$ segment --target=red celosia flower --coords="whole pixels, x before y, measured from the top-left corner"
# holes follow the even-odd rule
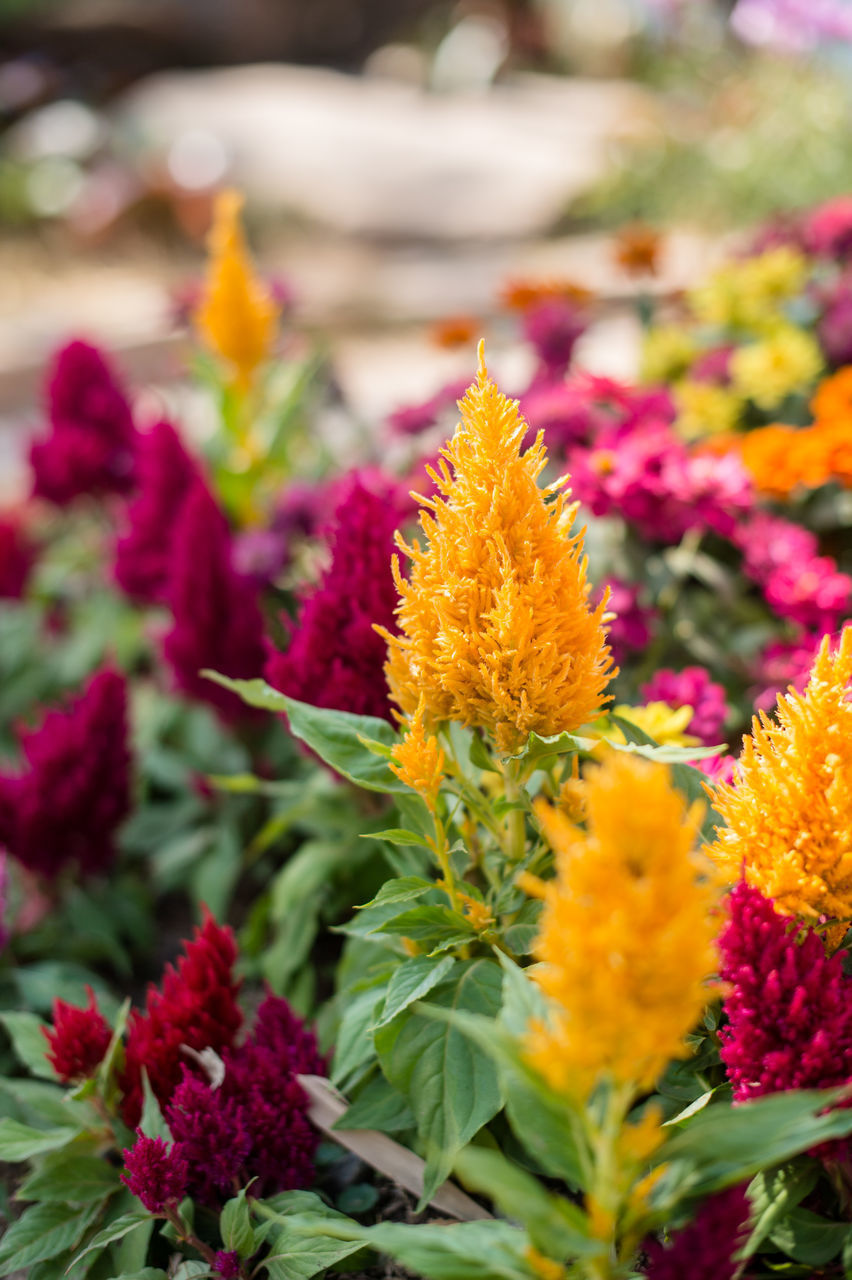
[[[92,1075],[102,1061],[110,1042],[112,1033],[108,1023],[99,1010],[93,988],[86,986],[89,1002],[86,1008],[79,1008],[57,998],[53,1003],[53,1027],[42,1029],[49,1046],[47,1057],[61,1081],[68,1084],[82,1080]]]
[[[101,353],[94,346],[74,340],[58,352],[48,385],[49,436],[31,445],[30,458],[34,473],[34,494],[63,506],[83,493],[127,492],[134,482],[135,431],[128,401]]]
[[[178,1142],[189,1164],[188,1191],[195,1199],[209,1207],[217,1207],[233,1193],[234,1183],[252,1148],[253,1140],[246,1126],[239,1099],[226,1096],[221,1089],[213,1089],[207,1082],[184,1069],[184,1075],[165,1111],[165,1117],[173,1138]]]
[[[701,1205],[692,1223],[674,1233],[667,1247],[656,1241],[647,1242],[644,1247],[648,1260],[644,1273],[651,1280],[732,1280],[740,1271],[736,1255],[744,1243],[751,1212],[751,1207],[743,1184],[715,1194]]]
[[[265,667],[266,680],[287,695],[313,705],[391,719],[385,674],[386,642],[372,629],[375,622],[395,632],[396,591],[390,567],[398,514],[393,505],[391,492],[377,492],[378,485],[369,489],[357,475],[336,508],[332,528],[332,560],[318,586],[303,595],[299,618],[286,653],[271,651]]]
[[[130,756],[127,743],[126,688],[124,678],[113,670],[101,670],[91,680],[81,695],[65,709],[49,711],[38,728],[20,733],[19,745],[28,767],[20,774],[0,775],[0,839],[28,870],[53,877],[64,865],[75,861],[84,875],[103,870],[113,860],[115,831],[130,811]]]
[[[191,697],[212,704],[225,719],[234,720],[245,717],[246,707],[237,697],[198,673],[207,667],[234,678],[253,677],[261,674],[264,662],[263,625],[255,586],[233,568],[231,539],[225,519],[203,482],[197,481],[187,496],[174,527],[171,557],[172,561],[166,595],[175,623],[164,639],[163,653],[172,670],[178,687]]]
[[[153,602],[163,599],[170,570],[174,527],[183,503],[194,481],[200,478],[197,465],[184,448],[175,429],[167,421],[160,421],[147,433],[139,437],[138,456],[138,473],[139,491],[127,509],[128,528],[117,544],[114,571],[119,586],[134,599]]]
[[[34,551],[25,538],[20,521],[10,516],[0,517],[0,598],[17,599],[22,596],[34,561]]]
[[[185,945],[185,955],[178,960],[177,967],[166,966],[160,990],[151,985],[148,990],[145,1012],[135,1010],[131,1013],[126,1048],[126,1062],[121,1084],[124,1094],[121,1114],[130,1128],[138,1122],[142,1109],[142,1068],[146,1070],[153,1091],[164,1108],[181,1081],[183,1067],[191,1062],[186,1049],[200,1051],[208,1047],[220,1052],[232,1045],[243,1018],[236,999],[240,984],[232,976],[236,950],[232,931],[226,926],[219,926],[205,907],[203,925]]]
[[[170,1203],[175,1204],[183,1198],[186,1192],[188,1169],[187,1163],[178,1145],[168,1146],[162,1138],[148,1138],[137,1128],[137,1140],[133,1147],[123,1151],[127,1171],[121,1175],[121,1180],[152,1214],[161,1214]]]
[[[722,959],[720,976],[732,989],[724,1005],[729,1024],[720,1032],[721,1053],[737,1101],[785,1090],[827,1088],[852,1081],[852,981],[843,971],[842,955],[827,956],[820,936],[777,912],[771,901],[743,881],[730,894],[730,920],[720,940]]]

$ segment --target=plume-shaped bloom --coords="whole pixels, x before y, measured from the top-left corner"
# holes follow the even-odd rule
[[[721,976],[730,990],[724,1005],[728,1021],[720,1033],[722,1057],[737,1101],[791,1089],[819,1089],[852,1082],[852,980],[844,973],[842,954],[827,955],[823,939],[810,928],[802,928],[788,916],[782,915],[760,891],[740,881],[730,894],[730,921],[720,938]]]
[[[134,484],[136,434],[128,400],[101,352],[86,342],[72,341],[58,352],[48,384],[48,413],[50,429],[46,438],[33,442],[29,455],[34,475],[34,494],[58,505],[65,505],[81,494],[125,493]]]
[[[709,851],[733,881],[743,873],[747,882],[773,900],[780,911],[812,920],[822,916],[842,920],[852,919],[852,709],[848,687],[852,672],[852,628],[846,628],[834,653],[828,636],[822,642],[803,695],[793,690],[777,699],[777,724],[761,711],[753,721],[752,734],[744,738],[733,785],[717,787],[713,803],[725,822]]]
[[[397,543],[412,561],[410,581],[405,580],[394,557],[394,574],[400,598],[397,613],[401,636],[382,631],[389,645],[388,678],[392,695],[407,715],[415,713],[423,694],[425,714],[434,721],[452,719],[487,729],[503,752],[517,749],[533,730],[545,735],[573,729],[595,716],[606,699],[606,686],[613,673],[602,621],[606,602],[590,608],[581,534],[572,533],[573,512],[559,483],[541,490],[536,482],[547,460],[540,433],[531,449],[520,452],[528,424],[489,378],[481,355],[478,376],[460,404],[462,419],[441,457],[440,474],[430,470],[439,496],[422,500],[421,525],[430,545]]]
[[[247,1129],[239,1102],[235,1098],[224,1096],[220,1087],[215,1089],[206,1081],[190,1073],[184,1067],[184,1075],[164,1113],[172,1136],[188,1163],[188,1192],[201,1203],[214,1208],[229,1197],[252,1146],[252,1136]]]
[[[121,1080],[123,1095],[122,1114],[126,1124],[133,1128],[141,1116],[143,1095],[142,1072],[146,1071],[153,1091],[163,1108],[167,1105],[181,1081],[183,1067],[191,1061],[185,1050],[200,1052],[209,1047],[218,1053],[231,1046],[242,1021],[242,1014],[237,1003],[239,984],[233,977],[236,948],[231,928],[219,925],[205,908],[204,922],[191,941],[185,943],[185,955],[178,960],[176,967],[166,966],[160,990],[152,985],[148,989],[145,1011],[133,1010],[130,1016],[125,1065]]]
[[[190,489],[174,527],[170,574],[165,594],[175,622],[163,640],[163,654],[173,673],[177,685],[186,695],[212,704],[225,719],[234,720],[245,716],[246,708],[236,696],[199,674],[206,667],[233,678],[250,678],[260,675],[264,665],[263,624],[254,584],[235,570],[232,560],[232,544],[227,522],[204,483],[199,480]]]
[[[209,240],[210,260],[202,299],[194,317],[196,325],[210,347],[232,367],[240,384],[247,388],[256,369],[269,354],[275,331],[278,309],[269,291],[255,273],[245,242],[240,221],[243,197],[235,190],[224,190],[217,197]]]
[[[242,1274],[241,1260],[239,1254],[234,1250],[227,1251],[219,1250],[214,1254],[214,1268],[221,1280],[237,1280]]]
[[[643,1248],[647,1261],[643,1274],[650,1280],[732,1280],[741,1275],[739,1251],[745,1242],[752,1210],[744,1185],[740,1184],[713,1195],[701,1204],[692,1222],[674,1233],[667,1246],[657,1241],[647,1241]]]
[[[48,1044],[47,1058],[60,1080],[67,1084],[78,1082],[92,1075],[100,1064],[110,1043],[112,1033],[109,1025],[99,1010],[94,990],[87,986],[88,1004],[85,1008],[79,1008],[59,999],[54,999],[52,1013],[52,1027],[42,1029]]]
[[[712,680],[708,671],[701,666],[690,666],[678,672],[670,669],[658,669],[650,681],[639,687],[642,698],[647,702],[661,701],[673,708],[687,706],[691,708],[692,714],[685,731],[704,745],[715,745],[723,740],[723,727],[727,712],[725,689]]]
[[[18,599],[23,595],[35,558],[35,553],[26,536],[20,520],[10,515],[0,516],[0,599]]]
[[[396,591],[390,565],[397,517],[387,485],[368,487],[356,474],[336,507],[331,530],[331,563],[317,586],[302,595],[299,615],[286,652],[270,651],[265,670],[267,681],[287,695],[313,705],[390,719],[390,710],[384,673],[385,645],[374,624],[395,630]]]
[[[694,850],[701,819],[701,803],[689,807],[673,785],[667,767],[614,751],[601,765],[589,771],[584,783],[587,833],[575,828],[563,814],[540,801],[536,810],[543,832],[556,854],[557,879],[530,885],[546,902],[534,953],[541,964],[535,978],[552,1002],[548,1020],[531,1022],[525,1040],[526,1057],[555,1088],[583,1099],[601,1078],[649,1089],[672,1058],[686,1055],[685,1037],[702,1015],[717,965],[716,938],[722,920],[718,904],[721,888],[710,864]]]
[[[72,862],[84,875],[104,870],[114,858],[116,831],[131,809],[126,685],[123,677],[109,668],[96,673],[80,695],[64,709],[51,709],[37,728],[22,731],[18,742],[25,766],[16,773],[0,775],[0,840],[17,860],[30,871],[50,877]]]
[[[184,501],[194,482],[200,478],[197,465],[184,448],[174,427],[166,421],[160,421],[138,439],[138,492],[127,508],[127,529],[117,542],[114,569],[116,580],[126,594],[139,601],[154,602],[163,600],[169,575],[175,524]]]
[[[416,712],[404,725],[404,733],[401,741],[395,748],[390,768],[403,782],[421,795],[430,811],[434,811],[445,767],[445,754],[435,735],[427,732],[424,722],[424,705],[422,700]]]
[[[138,1129],[135,1145],[123,1151],[125,1171],[120,1178],[150,1213],[161,1214],[171,1205],[176,1205],[186,1194],[188,1171],[187,1162],[177,1144],[169,1146],[162,1138],[149,1138]]]

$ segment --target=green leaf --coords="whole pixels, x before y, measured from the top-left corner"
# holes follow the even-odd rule
[[[349,780],[366,789],[389,793],[403,793],[409,790],[392,772],[384,759],[370,751],[363,740],[373,740],[385,747],[394,748],[399,742],[398,736],[386,721],[373,717],[314,707],[283,695],[261,679],[235,680],[206,669],[201,673],[236,694],[250,706],[287,715],[290,730],[294,737],[303,741],[327,764]]]
[[[430,948],[432,953],[469,942],[476,937],[476,931],[465,917],[446,906],[435,904],[427,904],[408,909],[376,926],[376,931],[404,936],[426,948]]]
[[[228,1201],[223,1207],[220,1217],[220,1233],[226,1250],[237,1252],[241,1258],[249,1258],[257,1247],[254,1228],[251,1223],[250,1209],[246,1201],[246,1188],[241,1188],[237,1196]]]
[[[100,1211],[100,1204],[96,1203],[81,1207],[55,1203],[40,1203],[32,1206],[7,1229],[0,1244],[0,1267],[6,1272],[24,1270],[39,1262],[56,1257],[60,1254],[73,1248]]]
[[[408,876],[391,879],[383,884],[378,894],[370,901],[358,906],[358,911],[364,911],[372,907],[381,906],[406,902],[419,897],[426,891],[434,890],[436,886],[434,882],[418,876]]]
[[[341,1118],[335,1122],[332,1129],[372,1129],[387,1133],[393,1133],[413,1128],[415,1124],[414,1115],[404,1097],[386,1081],[379,1073],[365,1086]]]
[[[549,1257],[568,1259],[600,1253],[605,1246],[590,1237],[587,1217],[579,1207],[564,1197],[548,1193],[535,1177],[510,1162],[498,1151],[470,1146],[460,1153],[455,1162],[454,1169],[465,1185],[472,1190],[488,1195],[505,1215],[522,1223],[534,1245]]]
[[[22,1078],[0,1079],[0,1089],[11,1096],[27,1113],[32,1113],[52,1126],[82,1128],[82,1116],[88,1121],[89,1113],[84,1111],[69,1098],[60,1086],[45,1081]]]
[[[363,838],[371,838],[379,840],[384,840],[392,844],[400,846],[418,846],[429,847],[427,839],[423,836],[403,828],[391,828],[373,833],[366,833]]]
[[[407,1008],[395,1021],[375,1032],[375,1042],[383,1072],[392,1085],[406,1097],[416,1117],[419,1134],[426,1144],[427,1163],[424,1178],[424,1204],[449,1174],[456,1154],[500,1109],[502,1098],[495,1064],[450,1021],[421,1017],[417,1008]],[[438,985],[430,994],[429,1006],[460,1013],[496,1016],[500,1006],[502,976],[499,967],[491,960],[482,959],[458,965],[454,979]]]
[[[850,1231],[848,1223],[831,1222],[804,1208],[798,1207],[792,1209],[770,1233],[771,1242],[797,1262],[813,1266],[822,1266],[832,1260],[840,1251]]]
[[[130,1272],[124,1271],[113,1280],[168,1280],[168,1274],[160,1268],[152,1267],[144,1267],[141,1269]]]
[[[120,1188],[119,1171],[105,1159],[92,1155],[76,1155],[63,1151],[48,1155],[37,1170],[26,1179],[16,1193],[18,1199],[40,1201],[64,1201],[74,1204],[83,1204],[103,1199]]]
[[[110,1223],[93,1237],[82,1251],[77,1254],[71,1265],[75,1265],[84,1257],[95,1250],[101,1250],[113,1242],[121,1239],[144,1223],[151,1221],[151,1215],[146,1211],[132,1211],[122,1215]],[[45,1208],[54,1206],[35,1206]]]
[[[0,1012],[0,1019],[10,1038],[16,1055],[32,1074],[52,1081],[56,1081],[56,1075],[46,1056],[48,1044],[42,1029],[47,1025],[34,1014],[29,1012]]]
[[[751,1182],[748,1192],[752,1208],[752,1230],[740,1256],[744,1259],[751,1257],[789,1211],[797,1206],[815,1187],[819,1179],[819,1166],[813,1158],[804,1160],[760,1173]]]
[[[445,978],[455,963],[454,957],[444,956],[439,958],[427,956],[417,956],[403,962],[392,974],[383,1008],[373,1029],[383,1026],[390,1022],[412,1003],[424,996]]]
[[[542,765],[544,761],[564,754],[573,754],[579,752],[591,752],[598,744],[600,739],[578,736],[567,731],[556,735],[542,736],[532,731],[521,752],[510,758],[524,761],[525,773],[530,774],[533,769]]]
[[[273,1253],[262,1262],[272,1280],[307,1280],[360,1250],[364,1247],[361,1241],[343,1242],[322,1237],[312,1238],[290,1235],[285,1230],[278,1234],[272,1245]]]
[[[357,993],[346,1001],[346,1006],[337,1035],[333,1062],[332,1081],[342,1088],[343,1083],[355,1075],[362,1066],[374,1056],[373,1034],[372,1029],[377,1012],[383,1002],[386,992],[386,985],[382,984]]]
[[[704,1195],[752,1176],[764,1168],[779,1164],[828,1139],[847,1136],[852,1130],[852,1109],[825,1110],[846,1095],[843,1089],[820,1091],[788,1091],[732,1106],[724,1104],[711,1105],[687,1121],[681,1130],[673,1134],[655,1153],[655,1162],[672,1164],[671,1179],[686,1196]]]
[[[367,1238],[372,1245],[402,1262],[405,1267],[430,1280],[529,1280],[530,1271],[524,1257],[530,1241],[527,1234],[503,1221],[493,1220],[440,1226],[429,1224],[414,1225],[385,1223],[367,1229]]]
[[[10,1163],[15,1163],[30,1159],[34,1156],[65,1146],[81,1132],[80,1128],[60,1127],[44,1130],[37,1129],[4,1116],[0,1121],[0,1160]]]
[[[146,1068],[142,1067],[142,1073],[143,1095],[144,1101],[142,1114],[139,1126],[146,1137],[154,1139],[160,1138],[167,1142],[171,1142],[171,1134],[165,1120],[158,1100],[152,1089]]]

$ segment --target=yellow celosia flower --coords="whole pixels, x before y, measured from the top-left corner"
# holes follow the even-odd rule
[[[274,334],[278,310],[268,291],[254,271],[241,229],[240,218],[243,197],[235,190],[224,190],[216,198],[213,226],[208,241],[210,257],[202,299],[194,317],[196,325],[210,347],[235,369],[240,386],[247,387],[256,368],[268,355]]]
[[[406,732],[401,742],[395,748],[390,768],[403,782],[424,797],[430,811],[434,811],[444,772],[445,754],[434,735],[427,734],[424,723],[425,704],[421,697],[417,710],[406,725]]]
[[[714,272],[706,282],[690,293],[690,304],[694,315],[702,322],[716,326],[759,330],[777,323],[783,304],[801,292],[808,276],[808,263],[802,255],[788,246],[781,246],[754,257],[727,263]]]
[[[532,972],[552,1004],[547,1021],[532,1021],[525,1037],[525,1057],[555,1088],[584,1100],[601,1078],[640,1089],[652,1086],[671,1058],[687,1055],[684,1039],[700,1017],[708,998],[708,983],[717,966],[715,939],[722,921],[717,907],[723,886],[711,863],[693,851],[701,819],[701,803],[687,807],[665,766],[615,751],[586,775],[588,832],[578,830],[559,812],[540,801],[536,809],[544,834],[556,852],[557,878],[541,887],[545,905],[534,955],[543,963]]]
[[[852,919],[852,709],[848,687],[852,672],[852,628],[844,629],[837,651],[832,655],[829,636],[824,638],[803,695],[795,691],[778,697],[777,725],[762,713],[753,720],[752,736],[745,737],[733,784],[716,786],[713,803],[727,825],[718,830],[716,841],[708,850],[733,880],[741,876],[775,902],[780,911],[811,920],[821,915],[842,920]]]
[[[439,475],[430,470],[440,496],[422,499],[421,525],[430,543],[426,549],[397,540],[412,561],[410,580],[405,580],[394,557],[394,572],[399,596],[399,637],[382,631],[389,644],[388,679],[393,697],[408,715],[424,696],[425,710],[433,721],[453,719],[488,730],[501,752],[517,751],[532,730],[547,735],[574,729],[597,714],[605,700],[606,685],[614,673],[602,623],[606,601],[590,609],[581,534],[571,532],[574,513],[559,482],[540,490],[536,481],[547,461],[541,433],[527,451],[520,450],[527,428],[516,403],[508,400],[488,377],[481,348],[478,376],[460,404],[462,419],[443,454]]]
[[[737,425],[742,407],[742,398],[725,387],[708,382],[684,380],[674,388],[674,398],[678,413],[675,423],[675,430],[685,439],[694,439],[709,435],[719,435],[733,430]]]
[[[639,706],[619,705],[612,709],[614,714],[636,726],[660,745],[671,745],[694,746],[701,740],[684,732],[694,716],[694,709],[688,705],[675,708],[662,701],[656,701]],[[624,733],[618,726],[600,722],[593,727],[602,739],[622,743],[626,741]]]
[[[642,380],[649,383],[670,382],[681,377],[691,365],[697,354],[697,348],[694,340],[682,326],[666,325],[652,328],[644,335],[640,361],[640,371]]]
[[[814,338],[802,330],[792,326],[779,326],[768,338],[738,348],[731,357],[730,368],[734,389],[766,411],[774,410],[789,393],[806,391],[820,372],[823,362],[819,347]]]

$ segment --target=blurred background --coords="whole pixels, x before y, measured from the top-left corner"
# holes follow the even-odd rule
[[[39,421],[40,369],[56,344],[78,334],[108,345],[129,377],[164,385],[181,380],[181,322],[200,279],[213,194],[228,183],[245,190],[249,233],[260,263],[288,299],[292,341],[319,344],[342,401],[367,425],[473,367],[473,333],[495,315],[507,279],[559,277],[594,292],[601,301],[597,322],[581,340],[580,365],[629,377],[637,354],[636,298],[641,292],[675,293],[700,277],[745,225],[852,189],[852,4],[841,0],[303,0],[0,0],[0,494],[19,484],[23,433]],[[654,277],[627,269],[612,234],[627,222],[664,232]],[[434,329],[446,318],[464,318],[458,347]],[[499,369],[513,381],[515,354],[507,338]]]

